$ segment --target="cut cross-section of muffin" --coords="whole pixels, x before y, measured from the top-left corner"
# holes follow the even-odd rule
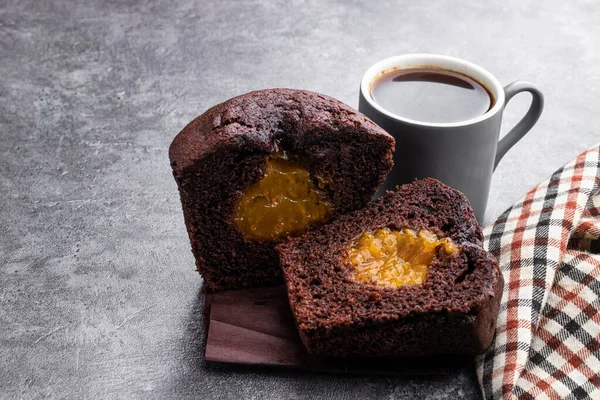
[[[345,357],[396,356],[417,356],[439,354],[479,354],[487,349],[493,337],[503,283],[496,259],[482,248],[482,234],[466,196],[432,178],[404,185],[380,198],[365,208],[353,212],[319,229],[289,240],[278,246],[290,303],[302,341],[310,353]]]
[[[179,189],[186,225],[198,269],[210,291],[272,285],[283,281],[275,246],[287,237],[298,235],[333,220],[340,215],[362,207],[368,203],[392,166],[393,138],[363,115],[333,98],[312,92],[288,89],[273,89],[253,92],[231,99],[210,109],[186,126],[173,140],[169,152],[173,173]]]

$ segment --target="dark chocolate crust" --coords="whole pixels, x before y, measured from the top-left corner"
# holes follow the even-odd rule
[[[246,238],[239,232],[232,218],[237,203],[248,187],[261,179],[264,174],[266,156],[284,151],[310,172],[312,177],[324,177],[329,183],[327,190],[333,209],[333,218],[366,205],[392,166],[393,138],[366,117],[344,104],[330,97],[307,91],[287,89],[272,89],[252,92],[239,96],[213,107],[187,125],[175,138],[170,146],[169,153],[173,173],[179,189],[185,221],[198,271],[202,274],[208,291],[264,286],[281,283],[282,279],[277,252],[273,249],[278,242],[263,242]]]
[[[496,259],[482,248],[482,233],[466,197],[461,193],[433,179],[426,179],[405,185],[375,201],[369,206],[341,218],[331,224],[297,238],[292,238],[278,246],[290,303],[302,341],[310,353],[337,356],[418,356],[438,354],[480,354],[488,348],[493,337],[503,285],[503,280]],[[356,282],[351,276],[353,267],[344,259],[349,242],[363,233],[384,227],[395,229],[410,228],[415,230],[426,229],[435,233],[440,237],[450,237],[459,247],[459,252],[451,256],[439,249],[430,266],[425,282],[420,285],[387,288]]]

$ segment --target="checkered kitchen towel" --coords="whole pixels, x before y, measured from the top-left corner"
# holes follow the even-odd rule
[[[600,399],[600,254],[600,147],[596,146],[581,154],[532,190],[484,230],[487,248],[497,257],[506,282],[494,343],[487,353],[477,359],[477,373],[485,399]]]

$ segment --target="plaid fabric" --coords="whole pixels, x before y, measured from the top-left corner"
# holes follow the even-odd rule
[[[499,315],[495,339],[487,353],[477,358],[477,373],[485,399],[600,399],[600,254],[600,171],[600,148],[596,146],[581,154],[532,190],[484,230],[487,248],[497,257],[506,282]]]

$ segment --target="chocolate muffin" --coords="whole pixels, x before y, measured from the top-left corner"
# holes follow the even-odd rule
[[[298,235],[335,219],[342,214],[366,206],[392,166],[393,138],[363,115],[333,98],[312,92],[288,89],[272,89],[247,93],[213,107],[187,125],[173,140],[169,152],[173,173],[179,189],[185,221],[198,271],[202,274],[208,291],[272,285],[283,281],[277,252],[273,248],[287,237]]]
[[[348,357],[401,356],[421,356],[439,354],[479,354],[487,349],[493,337],[503,285],[503,280],[496,259],[482,248],[482,234],[466,196],[432,178],[404,185],[376,200],[370,205],[300,237],[292,238],[278,246],[290,303],[301,338],[308,351],[313,354]]]

